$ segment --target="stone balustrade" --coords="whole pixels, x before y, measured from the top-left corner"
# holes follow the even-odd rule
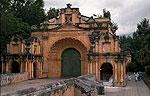
[[[19,96],[23,95],[28,96],[97,96],[101,94],[104,94],[104,86],[100,83],[94,80],[95,76],[94,74],[89,74],[87,75],[80,76],[76,78],[66,79],[68,80],[63,80],[58,82],[46,84],[47,85],[42,85],[36,88],[31,88],[20,90],[15,93],[11,94],[4,94],[1,96],[11,96],[11,95],[15,96]]]
[[[1,74],[0,77],[0,82],[1,80],[0,84],[1,82],[0,86],[6,85],[19,82],[26,80],[28,80],[27,74],[29,73],[25,72],[20,72],[22,73],[17,73],[5,74]]]

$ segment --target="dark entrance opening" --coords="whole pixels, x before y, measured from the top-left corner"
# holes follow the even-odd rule
[[[2,74],[2,61],[0,61],[0,74]]]
[[[67,48],[69,49],[64,50],[61,57],[62,58],[61,65],[61,76],[64,77],[74,77],[82,75],[81,74],[81,63],[80,58],[81,58],[80,54],[76,49],[72,48]]]
[[[104,63],[101,67],[101,73],[100,71],[101,75],[101,80],[109,81],[109,79],[113,74],[113,68],[111,64],[109,63]]]
[[[11,73],[19,73],[20,71],[20,66],[18,62],[16,61],[15,60],[12,64],[12,69]]]
[[[34,61],[33,66],[33,76],[35,80],[37,77],[37,65]]]

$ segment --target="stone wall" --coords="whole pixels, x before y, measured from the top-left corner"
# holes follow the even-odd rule
[[[101,94],[104,94],[104,85],[103,87],[102,83],[97,82],[94,80],[95,76],[94,74],[89,74],[91,75],[87,75],[81,76],[77,78],[72,78],[67,80],[63,80],[58,82],[52,83],[50,83],[46,85],[42,85],[36,88],[30,88],[18,91],[18,92],[11,94],[2,94],[2,96],[19,96],[23,95],[28,96],[97,96]]]
[[[5,74],[1,74],[0,76],[1,78],[0,79],[1,83],[0,86],[6,85],[19,82],[26,80],[28,80],[27,73],[28,72],[20,72],[22,73],[17,73]]]

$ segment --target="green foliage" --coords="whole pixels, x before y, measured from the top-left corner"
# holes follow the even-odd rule
[[[1,12],[0,25],[1,23],[0,30],[1,28],[0,33],[0,53],[2,53],[2,52],[6,47],[6,45],[9,41],[12,36],[16,34],[20,35],[24,38],[28,38],[30,35],[31,31],[30,27],[28,23],[23,22],[21,18],[17,18],[15,17],[10,5],[10,0],[3,0],[0,2],[3,2],[0,11],[1,9]]]
[[[111,15],[109,11],[106,11],[106,9],[103,9],[103,17],[111,19]]]
[[[11,0],[14,1],[11,6],[12,7],[12,11],[14,11],[15,16],[18,18],[22,18],[23,22],[25,22],[29,24],[30,26],[35,25],[36,25],[41,22],[46,18],[45,12],[43,6],[44,8],[44,4],[43,0]]]
[[[148,19],[144,18],[138,25],[137,23],[137,29],[133,34],[133,36],[127,36],[127,38],[124,34],[124,36],[120,36],[120,47],[125,50],[130,50],[131,52],[132,58],[132,62],[135,62],[138,67],[141,68],[143,66],[145,66],[150,65],[149,61],[150,63],[150,24]]]
[[[47,19],[51,19],[58,16],[59,9],[52,8],[50,7],[49,11],[47,13]]]
[[[146,74],[150,76],[150,66],[146,66],[145,68],[145,72],[148,73]]]
[[[118,29],[118,27],[117,23],[113,22],[112,25],[113,30],[115,33]]]
[[[9,41],[12,36],[17,34],[23,36],[21,37],[26,38],[30,37],[31,33],[31,28],[29,28],[33,25],[36,25],[44,21],[46,17],[46,14],[44,8],[44,4],[43,0],[0,0],[0,17],[1,15],[0,22],[1,26],[0,27],[0,55],[2,52],[6,47],[6,45]],[[57,16],[59,10],[54,8],[50,8],[50,9],[47,14],[48,14],[47,16],[49,19]]]
[[[134,72],[136,70],[137,66],[134,62],[129,62],[131,63],[128,63],[127,67],[127,71],[130,72]]]

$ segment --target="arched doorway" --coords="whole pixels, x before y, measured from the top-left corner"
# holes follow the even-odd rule
[[[36,78],[37,78],[37,65],[35,61],[33,64],[33,77]]]
[[[14,61],[11,66],[12,68],[11,73],[19,73],[20,71],[20,66],[18,62],[16,61]]]
[[[61,56],[62,59],[61,64],[61,76],[64,77],[74,77],[82,75],[81,74],[81,63],[80,58],[81,58],[80,54],[76,49],[72,48],[67,48],[69,49],[64,50]]]
[[[101,67],[100,74],[101,72],[101,80],[109,81],[109,79],[113,74],[113,68],[111,64],[109,63],[104,63]]]

